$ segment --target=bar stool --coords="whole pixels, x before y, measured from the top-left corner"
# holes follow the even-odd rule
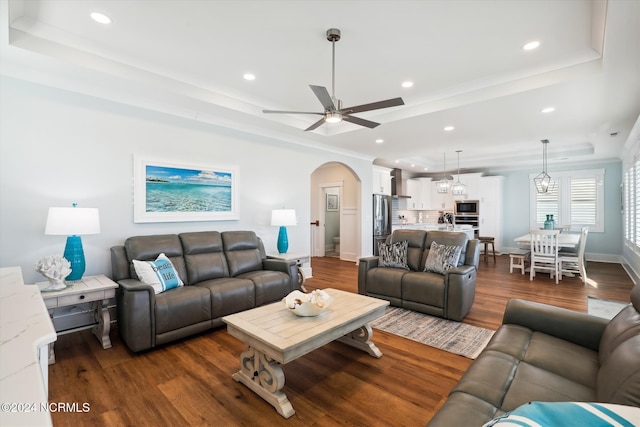
[[[491,245],[494,263],[496,262],[495,247],[494,242],[495,238],[493,237],[484,237],[480,236],[479,238],[480,244],[484,244],[484,261],[488,263],[488,247],[489,243]]]

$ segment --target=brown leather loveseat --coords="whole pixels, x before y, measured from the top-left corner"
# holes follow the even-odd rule
[[[358,290],[360,294],[387,300],[392,305],[452,320],[461,321],[469,311],[475,298],[476,278],[479,259],[479,240],[469,239],[466,233],[435,230],[430,231],[418,230],[395,230],[387,239],[387,245],[407,241],[406,268],[381,266],[380,257],[367,257],[359,259]],[[433,242],[442,245],[462,247],[457,265],[453,266],[442,274],[434,272],[424,271],[426,262]]]
[[[132,351],[140,351],[225,324],[220,320],[224,316],[280,300],[292,291],[298,289],[297,268],[294,261],[267,259],[261,239],[252,231],[208,231],[177,234],[129,237],[122,246],[111,247],[112,275],[119,285],[117,297],[118,328],[120,336]],[[132,261],[154,261],[162,252],[169,258],[184,285],[155,294],[153,287],[139,280]]]

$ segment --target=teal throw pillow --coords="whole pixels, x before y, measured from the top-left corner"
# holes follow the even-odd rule
[[[598,427],[612,426],[629,427],[637,426],[640,419],[640,408],[616,404],[579,402],[529,402],[486,423],[483,427],[489,427],[493,426],[504,427],[538,426],[551,427],[581,426]]]

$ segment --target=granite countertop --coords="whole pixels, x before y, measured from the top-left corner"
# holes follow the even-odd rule
[[[430,230],[453,231],[459,232],[460,231],[476,230],[479,227],[472,227],[464,226],[466,227],[456,226],[452,229],[450,225],[448,228],[445,224],[423,223],[414,223],[410,224],[393,224],[391,229],[407,229]]]

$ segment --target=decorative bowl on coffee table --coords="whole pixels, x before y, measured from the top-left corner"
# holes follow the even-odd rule
[[[308,294],[296,290],[287,295],[283,300],[287,308],[288,308],[295,314],[302,317],[310,317],[319,315],[329,307],[332,301],[332,297],[322,290],[315,290]]]

